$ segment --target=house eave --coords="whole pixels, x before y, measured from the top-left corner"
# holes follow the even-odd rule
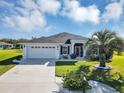
[[[22,45],[59,45],[64,43],[19,43]]]

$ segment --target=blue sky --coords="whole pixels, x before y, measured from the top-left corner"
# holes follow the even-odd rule
[[[124,26],[124,16],[123,18],[124,12],[124,0],[0,0],[0,38],[17,38],[15,39],[22,38],[27,38],[36,37],[47,36],[58,33],[64,32],[68,32],[81,35],[84,36],[90,36],[94,31],[98,31],[104,29],[108,29],[116,31],[121,37],[124,37],[124,30],[123,32]]]

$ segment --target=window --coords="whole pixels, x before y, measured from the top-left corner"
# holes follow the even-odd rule
[[[62,49],[62,54],[68,54],[68,47],[67,46],[63,46]]]
[[[51,47],[54,48],[56,47]]]
[[[37,48],[37,46],[34,47]]]
[[[34,46],[31,46],[31,48],[34,48]]]
[[[48,48],[53,48],[51,46]]]
[[[44,48],[44,46],[41,47]]]
[[[47,46],[44,48],[49,48]]]
[[[40,46],[37,47],[40,48]]]

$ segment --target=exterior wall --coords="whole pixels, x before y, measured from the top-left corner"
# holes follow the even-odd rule
[[[70,54],[73,54],[74,52],[74,44],[75,43],[71,42],[70,49]]]
[[[59,59],[60,57],[60,45],[57,45],[56,48],[57,48],[56,51],[56,58]]]
[[[66,46],[70,46],[70,54],[73,54],[74,52],[74,44],[77,43],[83,43],[83,45],[85,45],[86,41],[82,40],[71,40],[71,44],[67,44],[53,43],[34,43],[36,44],[32,43],[23,44],[23,56],[24,60],[26,58],[28,58],[29,48],[29,47],[34,46],[55,46],[56,59],[60,58],[61,57],[60,50],[61,52],[60,47],[61,45]],[[83,56],[85,56],[86,52],[86,48],[84,47],[83,48],[83,54],[84,52]],[[39,47],[39,49],[40,49],[40,48]]]
[[[56,44],[44,44],[42,43],[42,44],[25,44],[23,45],[23,57],[25,59],[29,57],[29,53],[31,46],[34,46],[35,47],[35,46],[39,46],[42,47],[42,46],[46,46],[49,47],[49,46],[54,46],[55,47],[55,57],[57,59],[60,57],[60,46]],[[41,48],[36,49],[38,50],[39,52],[42,52],[43,49],[41,50]],[[48,52],[48,54],[50,54],[50,52],[49,51],[47,51]],[[49,58],[49,55],[48,58]],[[44,51],[43,51],[45,53]],[[39,50],[38,49],[39,49]]]
[[[27,57],[27,50],[28,46],[24,45],[23,46],[23,59],[26,59]]]
[[[62,46],[70,46],[70,54],[73,54],[74,52],[74,47],[75,43],[82,43],[83,45],[83,58],[86,54],[86,49],[88,48],[85,48],[86,41],[82,40],[71,40],[71,44],[62,44]],[[62,54],[61,57],[64,55],[65,55],[67,54]]]
[[[70,49],[69,54],[71,54],[72,48],[71,44],[62,44],[59,46],[68,47],[66,48],[70,47],[70,48],[69,51]],[[61,54],[61,48],[60,51],[60,58],[64,55],[68,55],[68,51],[67,50],[67,54]]]
[[[86,54],[86,48],[84,47],[87,41],[85,40],[71,40],[71,48],[72,46],[71,52],[73,55],[74,51],[74,44],[77,43],[82,43],[83,45],[83,58]]]
[[[13,48],[14,46],[15,45],[10,45],[10,48]]]

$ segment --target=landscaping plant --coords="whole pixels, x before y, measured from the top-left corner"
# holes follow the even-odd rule
[[[82,66],[78,69],[78,70],[70,72],[64,79],[63,81],[64,81],[63,85],[64,87],[70,89],[68,90],[72,90],[83,91],[81,92],[85,93],[86,90],[91,89],[91,86],[89,85],[87,80],[85,78],[87,77],[85,75],[88,73],[89,67],[85,66],[86,67]]]
[[[70,55],[71,59],[75,59],[77,57],[76,54],[72,54]]]
[[[123,41],[118,37],[116,36],[118,35],[114,32],[107,30],[102,30],[104,31],[100,31],[93,33],[92,37],[90,38],[89,39],[87,42],[86,46],[90,47],[92,46],[96,46],[94,47],[98,49],[98,54],[100,63],[100,67],[104,67],[106,66],[106,62],[110,59],[111,59],[114,51],[118,51],[119,53],[122,52],[123,48],[123,44],[122,43]]]

